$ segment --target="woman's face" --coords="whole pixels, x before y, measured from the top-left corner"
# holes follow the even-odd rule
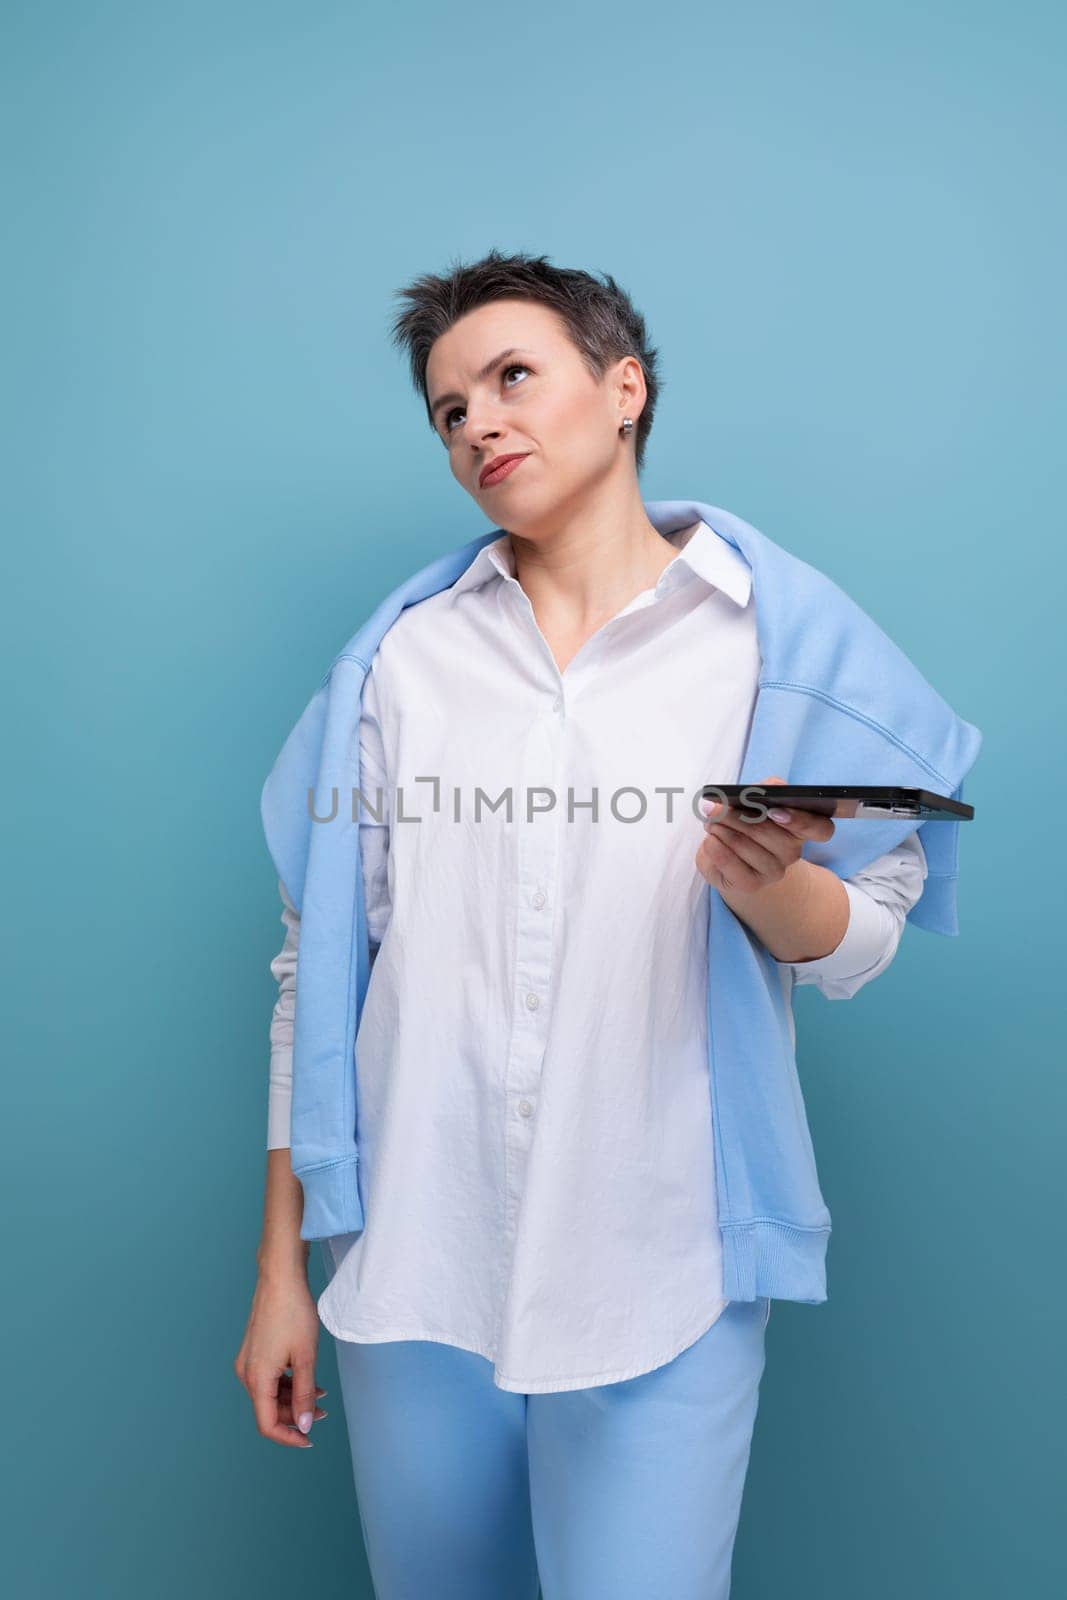
[[[452,473],[494,524],[523,535],[554,522],[564,512],[581,504],[611,475],[635,473],[633,445],[618,432],[624,415],[638,418],[646,396],[643,374],[636,357],[623,357],[596,382],[556,314],[538,303],[499,299],[466,314],[432,345],[427,367],[427,390],[436,431],[447,446]],[[494,458],[515,454],[525,459],[501,480],[482,483],[482,472]]]

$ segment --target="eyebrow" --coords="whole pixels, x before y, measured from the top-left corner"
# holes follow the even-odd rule
[[[513,355],[528,353],[517,347],[509,347],[492,358],[476,375],[479,381],[487,379],[502,362]],[[431,415],[436,418],[438,411],[445,405],[457,402],[462,403],[463,397],[454,392],[441,395],[431,406]]]

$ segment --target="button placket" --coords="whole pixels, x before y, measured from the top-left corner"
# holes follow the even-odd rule
[[[551,1008],[551,984],[555,920],[554,889],[565,814],[559,792],[564,720],[557,716],[546,718],[543,713],[532,716],[516,800],[516,914],[513,1021],[505,1077],[505,1227],[511,1239],[524,1187],[527,1161],[534,1135]],[[527,792],[529,788],[550,788],[556,800],[552,808],[526,820]],[[546,797],[534,795],[535,803]]]

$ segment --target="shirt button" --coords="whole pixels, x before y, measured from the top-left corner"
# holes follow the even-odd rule
[[[558,696],[553,701],[552,706],[553,712],[560,712],[563,704],[562,697]]]
[[[532,897],[532,904],[537,909],[542,909],[546,902],[546,895],[542,892],[537,890]]]
[[[519,1105],[519,1111],[523,1117],[528,1117],[532,1114],[533,1108],[531,1103],[527,1100],[522,1100]]]
[[[540,999],[536,993],[530,992],[525,995],[525,1003],[528,1009],[532,1011],[538,1009],[540,1003]]]

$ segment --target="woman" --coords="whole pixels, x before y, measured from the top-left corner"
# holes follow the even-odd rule
[[[341,652],[360,685],[315,700],[285,748],[315,746],[314,783],[347,740],[335,706],[346,698],[358,723],[358,928],[351,969],[341,942],[353,901],[340,896],[332,924],[322,910],[346,857],[328,825],[274,846],[287,938],[276,961],[265,1213],[255,1300],[236,1365],[265,1438],[301,1449],[321,1409],[314,1375],[319,1319],[334,1334],[363,1535],[378,1597],[536,1597],[725,1597],[755,1417],[771,1295],[817,1302],[829,1220],[821,1205],[754,1244],[726,1215],[727,1077],[709,1094],[709,1030],[758,1027],[739,983],[709,1008],[710,905],[785,1008],[796,982],[844,999],[885,969],[924,890],[928,864],[917,832],[898,828],[847,877],[813,859],[835,834],[828,817],[695,808],[702,784],[737,782],[760,693],[761,654],[752,571],[741,550],[699,516],[664,532],[642,500],[638,480],[659,387],[643,320],[615,282],[492,251],[482,262],[413,283],[395,329],[454,477],[493,522],[495,531],[393,593],[371,649]],[[978,736],[930,694],[927,727],[951,789],[975,759]],[[343,1083],[324,1072],[328,987],[346,1046]],[[328,1283],[316,1306],[307,1285],[308,1240],[321,1239]],[[321,1141],[323,1102],[344,1095],[335,1123],[348,1155]],[[302,964],[301,1010],[293,1009],[310,918],[316,919],[316,976]]]

